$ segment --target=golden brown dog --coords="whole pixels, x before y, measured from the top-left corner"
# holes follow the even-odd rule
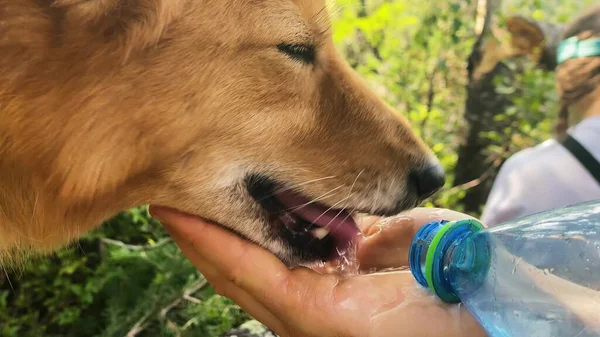
[[[357,232],[350,212],[394,214],[414,206],[444,184],[443,174],[436,160],[403,120],[371,92],[340,57],[332,45],[325,1],[317,0],[0,0],[0,252],[6,262],[23,252],[46,252],[60,247],[119,211],[146,202],[176,208],[217,222],[270,249],[289,264],[328,257]]]

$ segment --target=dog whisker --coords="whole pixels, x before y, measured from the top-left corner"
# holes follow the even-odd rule
[[[349,193],[346,198],[347,199],[351,198],[354,194],[352,191],[354,188],[360,176],[365,170],[366,169],[362,169],[357,175],[352,184],[349,190]],[[325,227],[329,226],[335,219],[347,209],[347,205],[338,212],[334,218],[330,220],[330,221]],[[343,222],[339,222],[337,226],[341,225],[344,222],[342,221]],[[344,221],[349,217],[347,215],[344,219]]]
[[[381,179],[378,177],[377,176],[376,183],[376,187],[373,200],[373,204],[371,208],[371,213],[374,213],[378,208],[381,191]]]
[[[352,191],[361,174],[366,170],[362,169],[357,175],[352,184],[349,190],[349,192],[346,198],[342,199],[342,201],[347,200],[354,196],[354,194]],[[347,206],[344,206],[328,223],[325,227],[325,228],[329,226],[335,219],[347,209]],[[336,227],[342,224],[350,215],[350,213],[348,213],[343,220],[343,221],[338,223]],[[318,218],[317,219],[317,220],[328,211],[332,208],[330,208]],[[311,239],[311,241],[309,242],[311,242],[315,239]],[[335,204],[339,204],[339,201],[338,203]]]
[[[359,3],[349,4],[343,4],[343,5],[335,3],[331,3],[327,6],[330,16],[331,17],[335,17],[341,13],[345,10],[354,10],[358,11],[363,9],[364,7],[363,5]]]
[[[347,207],[343,207],[328,223],[325,227],[328,227],[333,221],[337,219],[337,217],[345,211]],[[341,222],[337,224],[336,229],[337,227],[337,226],[341,225],[342,222]],[[349,197],[353,196],[352,195],[352,194],[348,196]],[[347,218],[348,217],[344,218],[347,219]]]
[[[83,255],[87,255],[82,246],[80,242],[78,240],[77,245],[79,249]]]
[[[357,175],[353,182],[353,183],[350,188],[349,193],[349,195],[352,194],[352,190],[353,190],[360,176],[365,170],[364,167]]]
[[[14,294],[15,292],[15,290],[13,285],[11,281],[8,273],[6,269],[7,268],[2,267],[4,273],[7,279],[9,285],[13,292]]]
[[[39,201],[39,193],[36,193],[35,196],[34,202],[33,204],[31,217],[30,222],[33,222],[35,218],[37,211],[37,209]]]
[[[335,209],[336,206],[348,200],[351,196],[351,195],[348,196],[342,199],[330,207],[314,220],[313,223],[317,223],[317,221],[321,218],[328,212],[333,209]]]
[[[343,185],[341,185],[313,199],[306,203],[296,207],[285,209],[285,211],[289,211],[292,212],[303,208],[309,205],[319,201],[336,194],[338,193],[336,193],[330,194],[333,192],[343,187]]]
[[[324,212],[314,221],[315,223],[324,215],[331,210],[337,205],[347,200],[354,195],[352,194],[351,194],[346,197],[335,204]],[[344,207],[332,218],[324,228],[325,228],[331,224],[341,213],[345,211],[346,207]],[[317,239],[313,238],[309,241],[309,244],[315,241]]]
[[[326,5],[325,5],[316,13],[312,16],[311,20],[313,21],[317,21],[321,20],[328,19],[329,15],[328,8],[330,6]]]
[[[351,212],[347,212],[347,214],[341,222],[339,222],[338,226],[343,223],[349,218],[347,217],[350,217],[352,213]],[[338,214],[339,215],[341,212]]]
[[[363,168],[357,175],[354,180],[351,186],[350,187],[347,198],[354,196],[353,190],[358,180],[362,173],[364,173],[365,169]],[[345,206],[344,208],[346,208]]]

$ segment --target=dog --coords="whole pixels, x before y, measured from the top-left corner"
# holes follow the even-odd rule
[[[174,208],[221,224],[246,239],[266,247],[289,265],[329,259],[359,232],[353,217],[357,212],[389,216],[414,207],[444,185],[444,173],[436,157],[403,119],[373,93],[333,47],[326,1],[320,0],[0,0],[0,254],[3,264],[13,263],[24,255],[48,253],[58,249],[120,211],[137,205],[154,204]]]

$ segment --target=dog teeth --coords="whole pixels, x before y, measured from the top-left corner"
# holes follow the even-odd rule
[[[328,229],[324,228],[316,228],[311,231],[312,235],[320,240],[321,240],[327,236],[330,232]]]

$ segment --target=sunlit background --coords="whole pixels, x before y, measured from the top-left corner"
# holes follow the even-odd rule
[[[348,61],[388,103],[409,119],[416,130],[434,150],[448,172],[447,186],[426,203],[430,206],[444,207],[479,215],[494,177],[503,161],[518,150],[535,145],[552,136],[558,106],[552,69],[541,56],[560,32],[560,26],[593,0],[529,0],[489,3],[473,0],[403,0],[399,1],[369,0],[339,0],[331,3],[334,39]],[[33,262],[22,272],[0,272],[0,337],[101,336],[111,337],[184,336],[217,337],[251,319],[232,302],[215,294],[202,277],[171,242],[158,223],[148,217],[146,207],[141,207],[119,215],[69,249],[46,259]],[[538,45],[532,42],[540,33],[550,42]],[[508,22],[521,22],[516,32],[509,29]],[[517,15],[528,20],[514,21]]]

